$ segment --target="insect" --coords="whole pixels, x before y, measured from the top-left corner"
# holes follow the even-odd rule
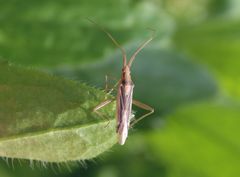
[[[142,44],[141,44],[130,58],[128,62],[127,61],[127,56],[125,51],[113,37],[112,35],[103,28],[97,24],[97,23],[90,19],[87,19],[96,25],[101,28],[118,48],[121,50],[123,59],[123,66],[121,75],[121,79],[117,82],[116,86],[118,86],[116,101],[116,112],[117,124],[116,131],[118,135],[118,141],[120,145],[124,145],[125,142],[128,136],[128,131],[130,127],[142,119],[148,116],[154,112],[153,108],[147,105],[136,100],[133,100],[133,94],[134,84],[131,78],[131,67],[134,60],[138,53],[153,39],[153,35],[147,40]],[[135,121],[131,121],[132,115],[132,104],[142,109],[149,111],[149,112],[143,115],[139,118],[134,120]],[[98,112],[98,110],[104,107],[113,101],[114,100],[105,100],[94,108],[93,112]],[[113,89],[111,89],[109,93],[113,91],[114,87]]]

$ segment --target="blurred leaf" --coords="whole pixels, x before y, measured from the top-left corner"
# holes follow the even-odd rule
[[[240,96],[240,81],[239,77],[240,71],[240,59],[239,61],[240,52],[239,48],[240,44],[240,25],[239,21],[230,21],[216,20],[214,21],[209,21],[205,23],[199,25],[193,26],[188,26],[184,28],[179,29],[175,36],[176,46],[180,49],[184,50],[184,52],[196,59],[207,66],[216,73],[221,85],[225,88],[233,95]]]
[[[0,176],[3,177],[13,177],[10,175],[9,174],[6,169],[2,168],[1,166],[0,168]]]
[[[232,103],[228,101],[223,103],[217,102],[213,102],[191,105],[186,106],[181,108],[175,113],[169,117],[167,123],[163,129],[151,132],[146,137],[152,150],[159,159],[161,161],[168,165],[168,176],[175,177],[197,177],[208,176],[215,177],[238,176],[240,175],[239,165],[240,163],[240,143],[239,138],[240,134],[239,127],[240,121],[239,117],[240,113],[240,107],[238,103]]]
[[[184,23],[194,23],[199,22],[203,20],[212,15],[218,14],[220,10],[223,14],[223,12],[226,8],[227,0],[180,0],[182,1],[176,0],[163,0],[164,8],[170,14],[174,17],[179,24]]]
[[[31,65],[45,67],[68,65],[74,67],[80,63],[84,63],[99,59],[113,50],[114,46],[104,33],[84,18],[91,17],[107,29],[122,44],[132,40],[135,37],[143,34],[148,34],[146,27],[156,28],[160,34],[168,34],[170,30],[173,26],[170,19],[159,6],[153,2],[145,1],[141,2],[135,1],[114,1],[107,0],[99,1],[95,0],[93,4],[86,0],[77,1],[73,0],[65,1],[66,0],[53,1],[49,0],[37,1],[28,0],[20,3],[16,0],[9,2],[5,1],[1,2],[0,21],[1,25],[0,30],[0,56],[9,60],[15,63],[19,63],[22,65]],[[138,15],[141,13],[145,11],[144,15]],[[160,30],[157,25],[161,26]]]
[[[79,169],[79,165],[75,162],[52,163],[48,163],[40,161],[32,161],[20,159],[13,159],[1,158],[0,161],[0,171],[1,177],[27,177],[25,176],[32,177],[64,177],[69,175],[70,173],[69,169],[70,170],[75,170],[77,166]]]
[[[92,111],[94,107],[104,100],[105,96],[104,92],[82,84],[49,75],[20,67],[12,66],[3,61],[0,65],[0,156],[11,158],[20,158],[45,161],[50,162],[60,162],[64,161],[89,159],[94,157],[110,148],[112,145],[116,143],[115,120],[110,121],[107,127],[108,121],[101,119]],[[115,104],[111,104],[108,108],[102,110],[106,117],[115,118]]]
[[[238,20],[240,19],[240,10],[239,12],[240,6],[240,1],[238,0],[227,0],[227,4],[226,5],[227,9],[226,13],[223,14],[226,16],[226,17]]]

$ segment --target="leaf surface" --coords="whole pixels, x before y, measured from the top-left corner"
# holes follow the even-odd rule
[[[115,108],[114,103],[110,105],[102,110],[103,115],[112,119],[110,122],[98,116],[92,111],[94,107],[103,101],[106,96],[104,92],[86,85],[32,70],[14,66],[12,66],[7,63],[2,62],[0,65],[0,156],[14,158],[20,158],[47,161],[50,162],[59,162],[73,160],[81,160],[93,158],[108,149],[116,143],[115,123],[114,116]]]

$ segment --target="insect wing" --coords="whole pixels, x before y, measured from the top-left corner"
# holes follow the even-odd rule
[[[130,84],[124,85],[125,84],[120,84],[119,89],[117,100],[117,128],[118,138],[119,144],[123,145],[124,144],[126,140],[128,135],[128,131],[129,127],[132,109],[132,101],[133,89],[134,85]]]

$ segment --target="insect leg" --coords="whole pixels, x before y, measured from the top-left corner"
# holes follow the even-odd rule
[[[153,112],[154,114],[154,108],[151,107],[147,105],[136,100],[132,100],[134,101],[132,103],[136,106],[142,109],[149,111],[149,112],[143,115],[139,118],[135,120],[131,123],[131,127],[132,126],[144,118],[152,114]]]
[[[108,125],[110,121],[109,120],[110,119],[98,111],[99,110],[111,103],[113,100],[106,100],[104,101],[98,105],[93,109],[93,113],[94,111],[100,118],[104,118],[108,120],[108,121],[107,125]]]
[[[109,95],[115,90],[119,83],[121,79],[118,80],[110,90],[108,87],[108,79],[109,81],[107,74],[105,77],[105,91],[107,94],[108,95]],[[118,79],[114,79],[115,81]]]
[[[114,85],[112,88],[109,87],[110,83],[109,85],[110,81],[109,83],[110,79],[111,79],[111,80],[118,83],[117,80],[118,82],[118,79],[114,77],[106,75],[105,76],[105,92],[107,93],[115,87],[117,86],[115,86],[117,84],[114,84]]]

